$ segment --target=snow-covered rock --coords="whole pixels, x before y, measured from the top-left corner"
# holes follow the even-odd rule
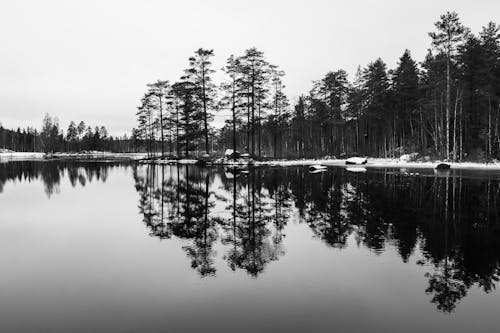
[[[408,154],[404,154],[400,156],[399,160],[403,162],[408,162],[412,159],[410,159],[410,155]]]
[[[360,165],[365,164],[367,163],[367,159],[363,157],[353,157],[346,159],[346,164]]]
[[[409,154],[405,154],[401,155],[399,160],[402,162],[409,162],[416,161],[418,159],[419,155],[418,153],[413,153]]]
[[[322,170],[326,170],[327,168],[326,166],[318,164],[313,165],[309,166],[309,170],[312,171]]]

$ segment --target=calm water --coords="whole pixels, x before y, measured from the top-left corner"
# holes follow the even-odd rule
[[[235,174],[223,169],[107,163],[9,162],[0,165],[0,332],[148,331],[191,332],[333,332],[477,332],[496,331],[500,325],[500,293],[495,290],[500,274],[500,174],[459,171],[435,175],[433,171],[389,169],[370,170],[365,173],[354,173],[341,168],[330,168],[327,172],[312,174],[305,167],[259,168]]]

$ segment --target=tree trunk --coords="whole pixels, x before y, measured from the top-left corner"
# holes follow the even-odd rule
[[[205,69],[203,65],[202,66],[202,98],[203,104],[204,126],[205,146],[207,155],[208,154],[210,153],[209,143],[208,128],[208,122],[207,117],[208,117],[207,113],[206,96],[206,92],[205,73]]]
[[[446,141],[445,139],[446,145],[446,157],[448,161],[450,158],[450,92],[451,88],[450,83],[450,53],[448,50],[446,65],[447,63],[446,74],[446,104],[445,102],[446,110],[446,125],[445,129]]]

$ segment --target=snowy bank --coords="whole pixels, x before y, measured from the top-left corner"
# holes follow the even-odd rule
[[[363,167],[368,168],[423,168],[434,169],[437,164],[442,163],[442,161],[435,161],[423,162],[415,161],[411,162],[401,161],[397,159],[379,158],[368,158],[366,164],[363,164]],[[305,159],[301,160],[275,160],[259,162],[255,162],[255,165],[270,166],[279,166],[283,167],[292,166],[309,166],[318,164],[330,166],[341,166],[350,167],[346,163],[346,159]],[[444,162],[450,165],[451,169],[466,169],[489,170],[500,170],[500,163],[488,163],[466,162]]]
[[[0,155],[0,162],[15,161],[24,161],[47,160],[65,160],[69,159],[82,160],[137,160],[144,158],[146,154],[140,153],[120,153],[100,152],[78,153],[60,153],[48,154],[37,152],[2,152]]]
[[[44,153],[34,152],[4,152],[0,153],[0,161],[11,161],[30,160],[40,160],[44,159],[45,154]]]

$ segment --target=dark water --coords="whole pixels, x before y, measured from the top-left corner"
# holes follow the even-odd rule
[[[500,174],[469,172],[436,173],[422,170],[380,169],[357,174],[341,168],[332,168],[323,173],[311,174],[305,167],[261,168],[235,173],[222,169],[202,169],[192,166],[153,166],[113,163],[9,162],[0,165],[0,332],[55,332],[96,331],[145,332],[149,331],[190,332],[477,332],[497,331],[500,324],[500,292],[496,292],[500,265]]]

